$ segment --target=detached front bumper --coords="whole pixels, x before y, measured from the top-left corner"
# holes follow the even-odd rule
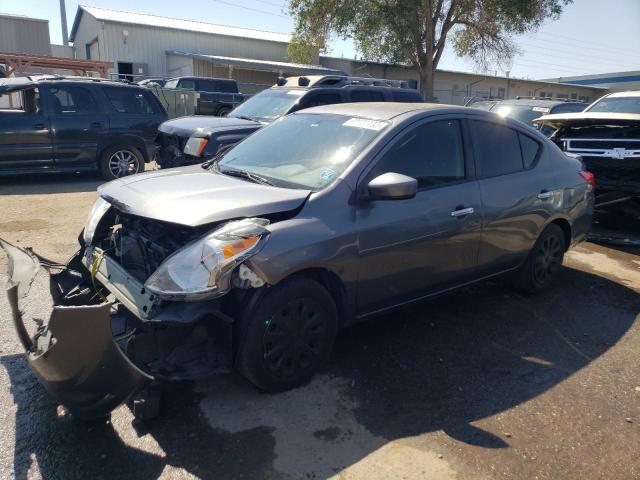
[[[111,324],[112,303],[101,302],[90,289],[83,287],[83,275],[74,269],[79,263],[79,253],[66,265],[53,264],[32,252],[14,246],[0,239],[0,245],[8,255],[8,280],[7,291],[14,325],[26,353],[28,362],[46,389],[75,416],[81,419],[97,418],[105,415],[150,383],[154,379],[134,365],[119,348],[112,333]],[[20,303],[27,298],[31,285],[37,274],[41,270],[48,275],[53,305],[48,321],[41,324],[33,337],[28,336]]]

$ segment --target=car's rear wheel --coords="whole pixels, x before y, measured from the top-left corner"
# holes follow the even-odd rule
[[[106,149],[101,156],[99,165],[101,174],[105,180],[111,180],[138,173],[144,170],[144,158],[137,148],[130,146],[115,146]]]
[[[272,392],[286,390],[302,384],[312,376],[329,356],[338,328],[338,319],[336,307],[332,297],[324,287],[315,281],[305,278],[293,278],[277,286],[271,288],[249,314],[241,341],[237,364],[241,373],[260,389]]]
[[[216,116],[221,117],[225,117],[230,113],[232,109],[229,107],[221,107],[217,112]]]
[[[553,278],[562,265],[565,249],[565,240],[563,231],[557,224],[549,224],[539,237],[525,262],[516,273],[515,278],[515,285],[519,290],[530,293],[536,293],[548,287],[552,282]]]

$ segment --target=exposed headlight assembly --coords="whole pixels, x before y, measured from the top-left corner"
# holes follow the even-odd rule
[[[267,219],[251,218],[231,222],[182,248],[167,258],[146,281],[145,288],[162,299],[172,300],[195,301],[211,298],[224,294],[229,290],[231,273],[235,267],[259,251],[266,240],[269,232],[265,227],[270,223]]]
[[[86,245],[90,245],[93,239],[98,224],[111,205],[111,204],[99,196],[94,203],[90,212],[84,229],[83,238]]]

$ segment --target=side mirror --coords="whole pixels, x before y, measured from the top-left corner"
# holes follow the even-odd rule
[[[406,199],[412,198],[417,194],[418,183],[416,179],[405,175],[393,172],[387,172],[371,180],[368,185],[368,192],[372,199],[377,200],[383,200]]]

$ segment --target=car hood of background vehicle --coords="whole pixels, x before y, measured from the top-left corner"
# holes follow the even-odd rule
[[[162,123],[159,128],[160,132],[172,135],[185,136],[190,136],[196,132],[200,136],[207,137],[211,132],[232,128],[256,126],[260,126],[260,123],[248,120],[230,117],[198,116],[189,116],[173,119]]]
[[[258,184],[202,169],[199,165],[156,171],[115,180],[98,188],[98,194],[123,212],[151,219],[194,227],[230,219],[259,216],[295,210],[302,205],[310,194],[310,190],[287,189]]]
[[[597,112],[579,112],[575,113],[570,113],[545,115],[534,120],[534,122],[545,124],[557,129],[561,127],[576,127],[602,125],[617,125],[621,126],[640,125],[640,114],[619,113]]]

